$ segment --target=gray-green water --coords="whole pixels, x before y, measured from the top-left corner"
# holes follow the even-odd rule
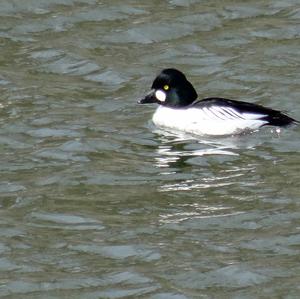
[[[217,139],[184,139],[155,129],[149,122],[155,107],[137,105],[136,101],[149,91],[153,78],[163,67],[177,67],[186,73],[202,97],[220,96],[258,103],[288,112],[293,117],[300,119],[300,83],[299,76],[300,54],[300,8],[297,0],[273,1],[192,1],[184,0],[162,1],[34,0],[0,0],[0,87],[1,93],[0,124],[0,298],[149,298],[153,299],[214,298],[299,298],[300,250],[299,128],[284,130],[279,134],[268,128],[252,135]]]

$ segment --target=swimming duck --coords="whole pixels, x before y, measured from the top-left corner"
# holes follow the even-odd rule
[[[161,71],[153,82],[151,92],[138,102],[141,104],[156,103],[160,105],[155,112],[152,118],[154,125],[193,134],[200,135],[210,135],[217,136],[237,134],[256,130],[263,126],[267,125],[281,127],[287,126],[299,122],[294,119],[282,113],[282,112],[251,103],[215,97],[198,100],[198,96],[193,86],[182,72],[173,68],[169,68]]]

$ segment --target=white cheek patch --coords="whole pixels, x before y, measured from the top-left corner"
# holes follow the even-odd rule
[[[155,90],[155,97],[156,97],[158,101],[163,102],[165,102],[166,98],[166,93],[161,90],[157,90],[156,92]]]

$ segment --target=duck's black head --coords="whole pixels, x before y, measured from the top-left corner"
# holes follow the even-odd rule
[[[170,107],[178,108],[190,105],[190,104],[196,100],[197,94],[194,88],[190,82],[186,78],[184,74],[180,71],[172,68],[168,68],[163,70],[155,79],[152,85],[152,90],[146,97],[138,102],[142,104],[149,103],[158,103],[158,104]]]

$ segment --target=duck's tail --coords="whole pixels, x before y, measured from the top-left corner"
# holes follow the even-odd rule
[[[269,122],[265,125],[269,125],[283,127],[300,124],[300,122],[286,115],[279,111],[273,111],[275,112],[271,114],[264,118],[267,121]]]

